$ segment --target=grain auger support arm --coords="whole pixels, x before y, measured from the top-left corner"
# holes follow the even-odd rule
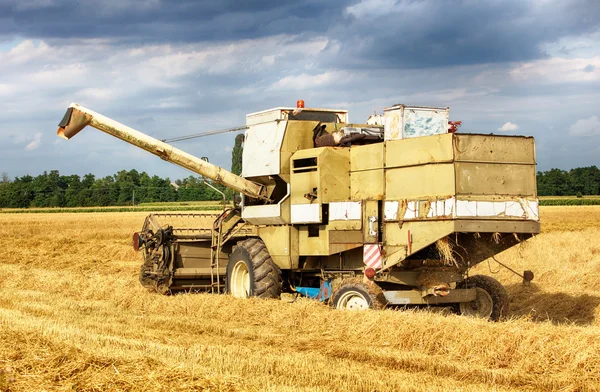
[[[73,137],[88,125],[158,156],[162,159],[183,167],[252,198],[269,201],[264,186],[248,180],[210,163],[176,148],[170,145],[111,119],[77,104],[72,102],[58,128],[57,135],[67,140]]]

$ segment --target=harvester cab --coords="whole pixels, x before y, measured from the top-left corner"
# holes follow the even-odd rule
[[[74,103],[59,126],[58,135],[68,139],[89,125],[242,193],[244,199],[240,208],[229,209],[220,214],[150,214],[145,220],[137,242],[145,258],[139,274],[142,285],[164,292],[185,289],[209,290],[244,297],[279,298],[282,292],[296,292],[311,295],[342,309],[382,308],[388,305],[454,305],[458,312],[496,320],[508,314],[508,294],[496,280],[486,276],[467,276],[473,266],[523,241],[540,232],[535,175],[535,145],[532,137],[455,133],[460,123],[449,121],[449,108],[393,105],[363,124],[349,124],[347,110],[306,109],[301,101],[295,108],[276,108],[247,115],[241,177]]]

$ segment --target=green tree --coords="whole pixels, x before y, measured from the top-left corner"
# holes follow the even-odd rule
[[[242,160],[243,152],[244,134],[238,134],[235,139],[235,143],[232,152],[232,162],[231,171],[237,175],[241,175],[242,171]]]

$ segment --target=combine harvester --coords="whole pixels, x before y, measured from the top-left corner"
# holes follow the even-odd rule
[[[448,121],[449,109],[398,105],[385,109],[383,116],[365,124],[348,124],[346,110],[306,109],[300,100],[296,108],[277,108],[247,115],[241,177],[81,106],[72,103],[59,126],[58,135],[68,140],[89,125],[243,194],[240,205],[217,214],[149,214],[140,233],[134,233],[134,248],[142,250],[144,261],[139,274],[142,285],[163,292],[179,290],[204,290],[229,293],[236,297],[280,298],[281,292],[295,292],[324,301],[339,309],[379,309],[389,305],[451,305],[460,313],[498,321],[508,313],[508,297],[501,283],[485,275],[468,276],[470,268],[540,232],[536,186],[535,144],[532,137],[453,133],[459,124]],[[522,279],[530,281],[534,275],[526,270]]]

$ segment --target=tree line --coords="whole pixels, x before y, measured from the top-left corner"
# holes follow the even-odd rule
[[[222,200],[221,194],[205,184],[203,178],[192,176],[172,182],[169,178],[162,178],[133,170],[122,170],[111,176],[97,178],[92,174],[87,174],[82,177],[75,175],[63,176],[56,169],[34,177],[28,175],[17,177],[11,181],[7,173],[3,173],[0,182],[0,208],[61,207],[121,206],[153,202],[182,202],[212,200]],[[600,170],[595,166],[572,169],[568,171],[557,169],[537,173],[538,195],[545,196],[600,195]],[[237,142],[233,157],[233,170],[237,175],[241,170],[240,147]],[[232,196],[233,192],[220,184],[210,182],[208,183],[225,193],[229,200]]]
[[[97,178],[92,174],[85,174],[82,179],[79,175],[62,176],[56,169],[34,177],[29,175],[17,177],[11,182],[8,173],[2,173],[0,180],[0,208],[57,207],[125,206],[142,203],[165,202],[177,202],[222,200],[224,194],[229,201],[233,196],[233,191],[220,184],[195,176],[191,176],[171,182],[169,178],[164,179],[157,176],[151,176],[144,172],[140,173],[136,170],[122,170],[111,176]],[[240,175],[242,170],[242,159],[244,134],[236,135],[232,156],[232,173]]]
[[[17,177],[11,182],[7,174],[3,173],[0,185],[0,208],[59,207],[121,206],[152,202],[164,202],[210,200],[222,200],[221,194],[205,184],[202,178],[191,176],[171,182],[169,178],[164,179],[157,176],[151,176],[144,172],[122,170],[111,176],[97,178],[92,174],[87,174],[82,177],[75,175],[61,176],[57,170],[53,170],[34,177],[28,175]],[[210,184],[216,188],[226,193],[230,199],[232,193],[220,184]]]
[[[576,168],[567,171],[554,168],[548,171],[537,173],[537,185],[538,195],[543,196],[573,196],[596,195],[600,195],[600,170],[595,166]]]

